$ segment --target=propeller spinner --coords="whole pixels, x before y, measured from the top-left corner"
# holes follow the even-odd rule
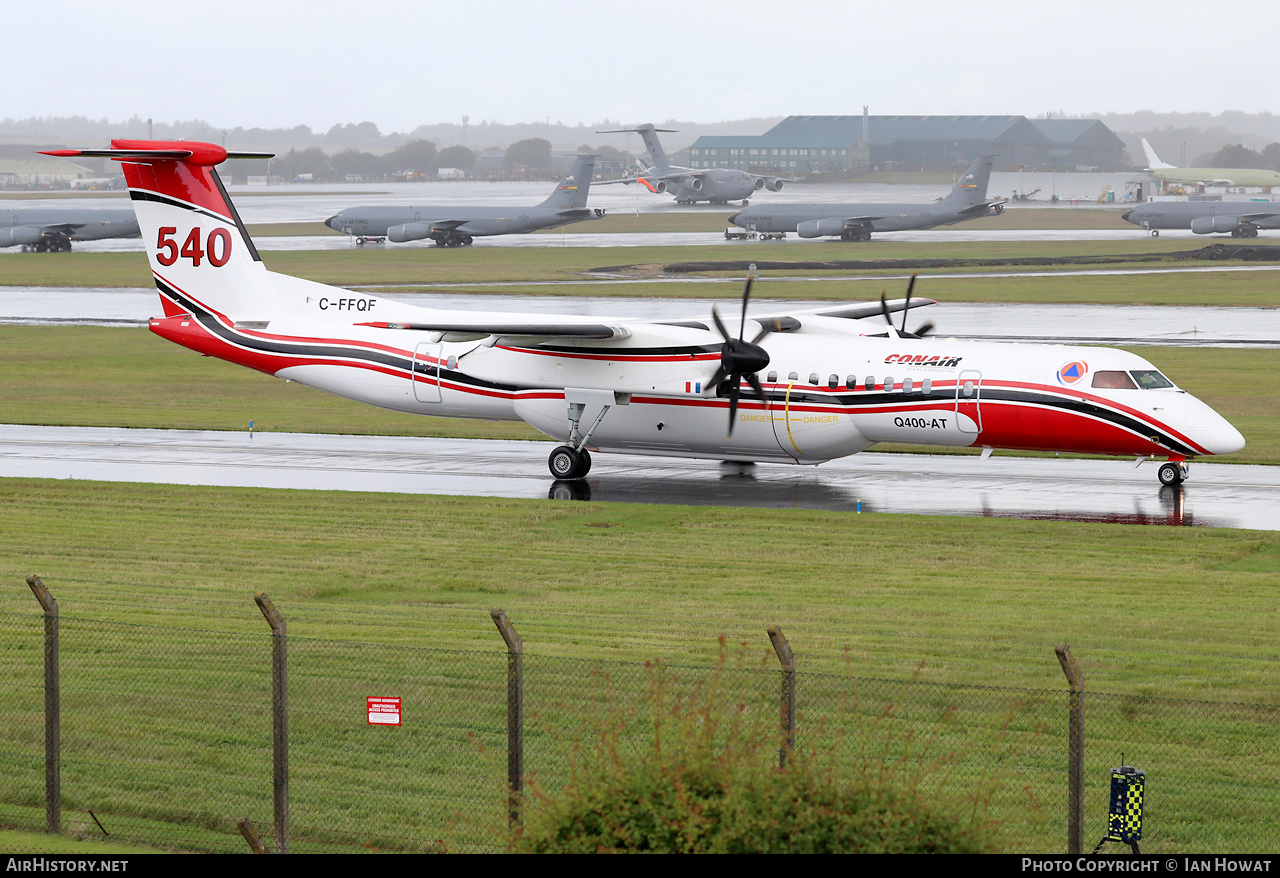
[[[763,402],[767,402],[767,398],[756,374],[766,368],[770,361],[769,354],[757,343],[768,333],[781,327],[765,325],[750,343],[745,340],[745,321],[753,278],[749,276],[744,287],[739,335],[735,339],[725,327],[713,305],[712,318],[725,342],[722,347],[721,362],[708,384],[709,389],[717,390],[723,386],[730,401],[728,434],[731,438],[736,420],[741,381],[745,379],[756,396]]]

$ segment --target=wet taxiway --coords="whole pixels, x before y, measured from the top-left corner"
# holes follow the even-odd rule
[[[940,326],[938,333],[949,337],[1053,342],[1193,346],[1280,347],[1280,309],[1239,307],[1056,305],[939,303],[920,313]],[[579,297],[491,295],[471,293],[458,286],[436,293],[416,293],[387,289],[378,292],[387,298],[420,306],[494,312],[572,313],[581,315],[649,320],[705,319],[714,303],[724,309],[724,300],[641,298],[590,296]],[[154,289],[134,288],[0,287],[0,324],[40,324],[143,325],[159,311]],[[759,299],[753,303],[753,313],[773,313],[831,306],[831,302]],[[874,298],[880,287],[894,278],[874,278],[875,289],[852,288],[850,298]],[[881,331],[879,319],[867,321],[868,331]],[[737,279],[718,279],[737,286]]]
[[[781,465],[749,465],[597,453],[590,478],[576,483],[554,481],[547,473],[546,458],[554,443],[265,433],[71,428],[0,425],[0,477],[15,477],[317,490],[361,491],[545,499],[836,510],[857,514],[910,513],[1280,530],[1280,467],[1194,463],[1190,479],[1178,488],[1159,486],[1153,463],[1056,459],[864,453],[813,468]]]

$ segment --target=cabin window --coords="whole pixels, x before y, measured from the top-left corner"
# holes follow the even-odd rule
[[[1156,370],[1132,370],[1130,373],[1141,389],[1159,389],[1170,388],[1174,386],[1166,377]]]
[[[1137,389],[1137,386],[1125,371],[1099,371],[1094,373],[1091,387],[1101,389]]]
[[[932,379],[923,379],[921,387],[921,392],[926,395],[931,394],[932,390]]]
[[[849,375],[851,376],[847,376],[845,383],[846,388],[850,390],[856,390],[858,382],[855,376]]]
[[[874,376],[867,376],[864,383],[865,390],[871,391],[875,389],[876,383]]]
[[[913,379],[909,377],[905,378],[902,384],[902,391],[905,393],[911,393],[913,389]]]
[[[828,385],[829,389],[836,390],[839,386],[839,376],[833,373],[829,376],[828,381]]]
[[[778,373],[775,371],[771,371],[767,374],[766,381],[771,384],[777,382]]]
[[[793,371],[788,374],[788,380],[793,382],[798,380],[798,373]]]
[[[811,373],[807,382],[815,386],[819,384],[819,378],[818,373]]]
[[[886,377],[884,380],[883,388],[885,392],[894,392],[895,386],[893,377]]]
[[[974,391],[975,387],[973,381],[965,381],[962,389],[962,393],[965,398],[972,398],[974,395]]]

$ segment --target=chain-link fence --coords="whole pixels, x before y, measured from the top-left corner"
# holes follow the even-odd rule
[[[291,853],[369,850],[481,852],[505,850],[509,815],[508,745],[518,743],[531,806],[562,788],[576,761],[610,729],[622,746],[645,752],[657,710],[701,709],[747,719],[782,742],[788,721],[794,724],[794,753],[821,753],[840,773],[887,776],[950,808],[978,809],[1002,851],[1059,852],[1068,849],[1068,693],[864,678],[795,672],[795,711],[788,720],[786,678],[770,650],[728,659],[713,667],[667,667],[526,655],[514,666],[496,631],[494,652],[465,652],[288,637],[286,836]],[[58,617],[56,750],[46,752],[45,622],[38,611],[0,614],[0,825],[201,851],[246,851],[236,820],[247,819],[271,849],[280,849],[277,774],[273,774],[273,633],[234,634]],[[1147,771],[1143,851],[1256,852],[1280,849],[1280,754],[1275,747],[1280,707],[1118,696],[1085,691],[1086,741],[1082,797],[1085,850],[1106,833],[1109,768],[1129,763]],[[369,722],[367,697],[399,697],[400,725]],[[510,730],[509,692],[520,696],[524,722]],[[50,772],[57,773],[56,802],[48,802]],[[519,688],[509,685],[513,666],[522,672]]]

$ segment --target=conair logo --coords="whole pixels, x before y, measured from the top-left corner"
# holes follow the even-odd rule
[[[963,358],[938,355],[928,355],[894,354],[886,357],[884,363],[891,364],[916,365],[938,367],[957,367]]]

